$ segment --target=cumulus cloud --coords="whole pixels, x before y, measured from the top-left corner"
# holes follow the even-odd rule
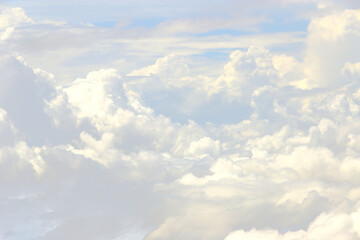
[[[0,60],[0,70],[2,73],[2,77],[0,80],[2,86],[0,92],[0,107],[6,111],[9,118],[25,137],[31,142],[38,142],[47,138],[48,130],[51,126],[49,121],[49,117],[45,112],[45,101],[50,99],[54,91],[52,83],[51,75],[46,76],[46,72],[39,69],[33,69],[25,64],[21,58],[8,57]]]
[[[16,7],[18,8],[0,8],[1,12],[0,17],[0,28],[4,28],[8,27],[15,26],[26,23],[32,23],[33,21],[31,18],[26,15],[24,10],[22,8]]]
[[[0,41],[2,41],[8,39],[14,31],[15,27],[26,24],[29,24],[34,22],[31,18],[26,15],[24,10],[23,9],[18,7],[16,8],[11,8],[1,7],[0,5]]]
[[[339,87],[349,82],[341,74],[341,69],[343,69],[347,62],[354,63],[359,61],[359,55],[358,48],[360,23],[359,10],[345,10],[345,11],[312,20],[308,28],[308,34],[307,47],[308,45],[307,55],[305,59],[305,68],[308,78],[307,83],[308,87]]]
[[[360,87],[358,83],[360,70],[357,50],[358,10],[348,10],[312,19],[308,29],[307,50],[304,58],[257,46],[232,51],[222,63],[217,62],[218,70],[208,75],[194,68],[197,57],[174,54],[166,55],[143,66],[137,66],[130,71],[114,68],[100,68],[75,77],[70,81],[60,81],[56,75],[26,62],[26,58],[6,56],[0,60],[0,207],[3,211],[0,217],[0,238],[7,239],[159,239],[250,239],[356,239],[360,237],[360,191],[359,187],[360,139]],[[20,9],[2,13],[2,24],[6,27],[31,21]],[[213,110],[214,114],[202,122],[192,118],[196,114],[204,115]],[[231,121],[216,121],[223,112]],[[160,112],[157,104],[163,102],[167,108]],[[185,121],[179,121],[174,117],[185,114]]]
[[[346,239],[350,240],[359,238],[358,227],[352,218],[357,218],[358,211],[353,213],[348,215],[344,214],[323,214],[316,218],[310,225],[306,232],[302,230],[294,232],[289,232],[282,234],[275,230],[257,230],[245,231],[241,230],[233,232],[226,237],[225,240],[240,239],[248,240],[265,239],[285,239],[283,240],[292,239],[319,239],[319,240],[332,238],[337,239]]]

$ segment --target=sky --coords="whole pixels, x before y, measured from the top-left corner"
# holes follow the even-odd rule
[[[104,240],[219,240],[303,240],[360,239],[360,3],[356,0],[260,0],[248,1],[222,0],[172,1],[54,0],[4,1],[0,2],[0,240],[40,240],[75,239]]]

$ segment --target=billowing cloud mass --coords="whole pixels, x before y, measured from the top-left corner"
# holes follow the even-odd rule
[[[209,9],[209,15],[183,19],[179,9],[179,19],[166,16],[159,23],[141,26],[132,18],[133,24],[106,26],[85,21],[75,25],[70,19],[59,23],[59,16],[40,16],[30,8],[33,16],[20,7],[0,5],[0,240],[41,239],[192,240],[261,240],[326,240],[330,239],[355,240],[360,238],[360,14],[353,1],[344,1],[342,5],[326,1],[279,1],[277,7],[298,13],[293,21],[307,22],[303,30],[291,30],[295,25],[277,31],[268,15],[243,15],[247,20],[240,24],[231,23],[233,8]],[[263,10],[262,1],[255,1],[247,6],[229,1],[235,7],[242,7],[252,13],[257,9]],[[213,26],[205,24],[212,17],[221,19]],[[229,13],[229,19],[222,18],[223,11]],[[157,4],[170,7],[160,0]]]

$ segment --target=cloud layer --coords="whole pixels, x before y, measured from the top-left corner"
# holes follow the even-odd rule
[[[231,50],[223,62],[210,58],[205,61],[192,51],[167,53],[157,58],[151,55],[151,61],[140,61],[136,66],[124,63],[124,70],[113,65],[96,67],[86,73],[70,75],[73,79],[62,80],[50,70],[34,64],[65,50],[59,58],[78,57],[79,52],[89,49],[76,49],[75,45],[100,33],[104,35],[89,43],[95,48],[114,46],[117,36],[116,29],[107,30],[90,26],[74,27],[34,21],[20,8],[0,8],[0,50],[3,54],[0,63],[0,239],[145,239],[149,240],[176,239],[236,240],[275,239],[335,239],[354,240],[360,238],[360,84],[360,10],[340,10],[332,6],[321,15],[311,18],[306,34],[303,54],[294,54],[290,51],[277,51],[272,44],[258,44]],[[174,21],[157,25],[152,31],[190,29],[185,24]],[[38,46],[39,56],[34,56],[24,43],[31,38],[47,44]],[[61,38],[74,37],[74,41],[62,42],[58,50],[51,50]],[[193,29],[202,28],[203,22],[196,22]],[[194,42],[178,47],[188,50]],[[132,53],[134,45],[129,44],[127,51]],[[144,46],[142,55],[149,57]],[[200,66],[209,63],[205,68]]]

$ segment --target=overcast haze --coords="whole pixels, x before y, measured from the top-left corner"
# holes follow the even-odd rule
[[[360,240],[360,4],[358,0],[333,1],[329,0],[181,1],[120,1],[80,0],[76,1],[15,0],[0,2],[0,240],[52,240],[75,239],[104,240],[304,240]]]

